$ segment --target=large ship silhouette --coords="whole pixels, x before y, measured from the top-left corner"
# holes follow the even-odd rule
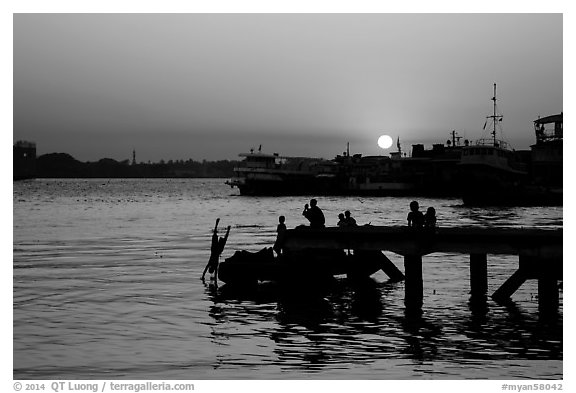
[[[501,125],[503,117],[497,110],[496,87],[494,83],[493,112],[487,119],[485,126],[490,122],[490,137],[471,142],[466,140],[461,144],[461,138],[455,130],[450,133],[451,138],[445,143],[434,144],[431,149],[427,149],[421,144],[412,145],[411,155],[403,153],[398,138],[396,151],[387,156],[363,156],[359,154],[350,154],[348,146],[345,152],[331,160],[302,157],[283,157],[276,153],[272,154],[263,153],[261,147],[239,155],[244,159],[234,170],[234,176],[226,183],[239,189],[241,195],[267,195],[271,196],[292,195],[341,195],[461,197],[465,205],[562,205],[562,159],[563,113],[534,120],[536,143],[528,150],[515,151],[506,141],[499,138],[497,130]]]

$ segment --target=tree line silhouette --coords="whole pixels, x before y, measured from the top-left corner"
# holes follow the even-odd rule
[[[80,162],[67,153],[51,153],[36,157],[36,177],[41,178],[225,178],[233,175],[233,169],[240,162],[232,160],[207,161],[183,160],[176,160],[142,163],[133,163],[129,160],[118,161],[110,158],[104,158],[94,162]]]

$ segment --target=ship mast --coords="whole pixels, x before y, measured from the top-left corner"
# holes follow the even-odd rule
[[[496,100],[497,102],[496,95],[496,83],[494,83],[494,95],[492,99],[493,101],[493,114],[492,116],[488,116],[487,118],[491,118],[493,123],[493,129],[492,134],[493,144],[495,147],[498,146],[496,138],[496,125],[497,121],[501,121],[503,117],[502,115],[497,115],[496,112]]]
[[[459,146],[460,140],[462,137],[457,134],[455,130],[453,130],[450,134],[452,137],[452,146],[454,147]]]

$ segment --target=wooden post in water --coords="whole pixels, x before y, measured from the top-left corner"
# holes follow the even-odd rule
[[[423,287],[422,264],[422,255],[407,255],[404,257],[405,277],[405,307],[412,309],[421,309],[423,302]]]
[[[556,315],[558,313],[559,303],[559,290],[556,277],[550,274],[545,274],[538,279],[538,308],[540,316],[548,317]]]
[[[470,275],[471,297],[476,299],[481,298],[486,296],[488,288],[487,269],[487,254],[470,254]]]

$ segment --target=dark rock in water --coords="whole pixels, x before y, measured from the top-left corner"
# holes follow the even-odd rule
[[[332,249],[306,250],[284,254],[279,257],[275,257],[272,248],[265,248],[257,252],[238,251],[221,263],[219,269],[218,278],[225,283],[232,283],[246,285],[251,285],[261,281],[280,281],[290,283],[298,283],[301,287],[309,284],[313,286],[324,285],[329,285],[334,276],[346,274],[350,277],[367,277],[379,270],[381,266],[380,261],[369,250],[355,255],[347,255],[345,251]]]
[[[254,284],[259,280],[272,280],[276,279],[277,268],[272,248],[265,248],[257,252],[236,251],[232,256],[221,263],[218,272],[218,278],[225,283]]]

